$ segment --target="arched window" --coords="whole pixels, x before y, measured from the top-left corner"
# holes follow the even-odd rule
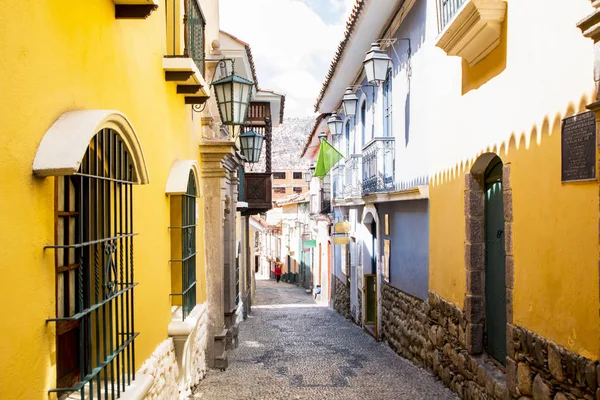
[[[117,397],[134,379],[135,358],[133,344],[136,335],[133,316],[134,294],[133,236],[133,196],[132,185],[136,183],[133,158],[121,137],[115,130],[106,128],[99,131],[91,140],[77,172],[73,175],[55,177],[55,246],[49,246],[55,248],[56,286],[56,317],[49,320],[56,321],[57,343],[57,389],[50,390],[57,392],[80,391],[83,399],[85,391],[100,399],[103,391]]]
[[[171,201],[171,251],[172,255],[171,264],[171,302],[174,307],[181,307],[181,315],[183,320],[187,317],[196,305],[196,203],[197,191],[194,170],[189,170],[186,192],[180,195],[172,196]]]
[[[383,136],[388,137],[393,136],[392,129],[392,69],[390,68],[387,73],[386,78],[383,84]]]
[[[345,130],[346,152],[346,157],[348,157],[351,155],[350,142],[350,122],[349,119],[346,123]]]
[[[361,130],[362,144],[363,147],[367,144],[366,139],[366,100],[362,102],[362,103],[360,111]]]

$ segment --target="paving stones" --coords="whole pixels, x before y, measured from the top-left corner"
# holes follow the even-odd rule
[[[231,355],[229,368],[224,372],[211,370],[194,392],[193,399],[365,399],[457,399],[455,395],[430,373],[415,366],[397,355],[385,345],[374,340],[357,326],[330,309],[316,304],[311,296],[302,289],[282,282],[266,281],[257,281],[257,292],[252,312],[247,320],[240,325],[239,346]]]

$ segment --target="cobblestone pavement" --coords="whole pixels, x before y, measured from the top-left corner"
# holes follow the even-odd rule
[[[398,356],[385,345],[374,340],[357,326],[327,307],[315,304],[312,297],[303,290],[287,283],[262,280],[257,282],[257,291],[252,313],[247,320],[240,325],[239,347],[230,354],[229,368],[224,372],[212,370],[196,389],[193,399],[378,399],[432,399],[441,400],[458,398],[430,374]]]

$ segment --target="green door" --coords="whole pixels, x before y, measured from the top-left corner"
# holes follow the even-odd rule
[[[485,182],[485,229],[486,251],[485,280],[485,322],[486,352],[504,365],[506,356],[506,293],[505,270],[505,256],[504,215],[502,184],[502,162],[496,157],[486,171]]]
[[[365,309],[365,325],[376,325],[377,321],[377,289],[376,274],[364,274],[364,291],[366,300]]]

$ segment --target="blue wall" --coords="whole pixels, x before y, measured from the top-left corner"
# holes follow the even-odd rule
[[[422,299],[426,299],[428,294],[429,236],[429,219],[428,200],[416,200],[382,203],[377,205],[380,222],[380,253],[383,260],[383,239],[391,240],[390,249],[390,284],[403,292]],[[389,214],[389,235],[385,235],[385,214]]]

